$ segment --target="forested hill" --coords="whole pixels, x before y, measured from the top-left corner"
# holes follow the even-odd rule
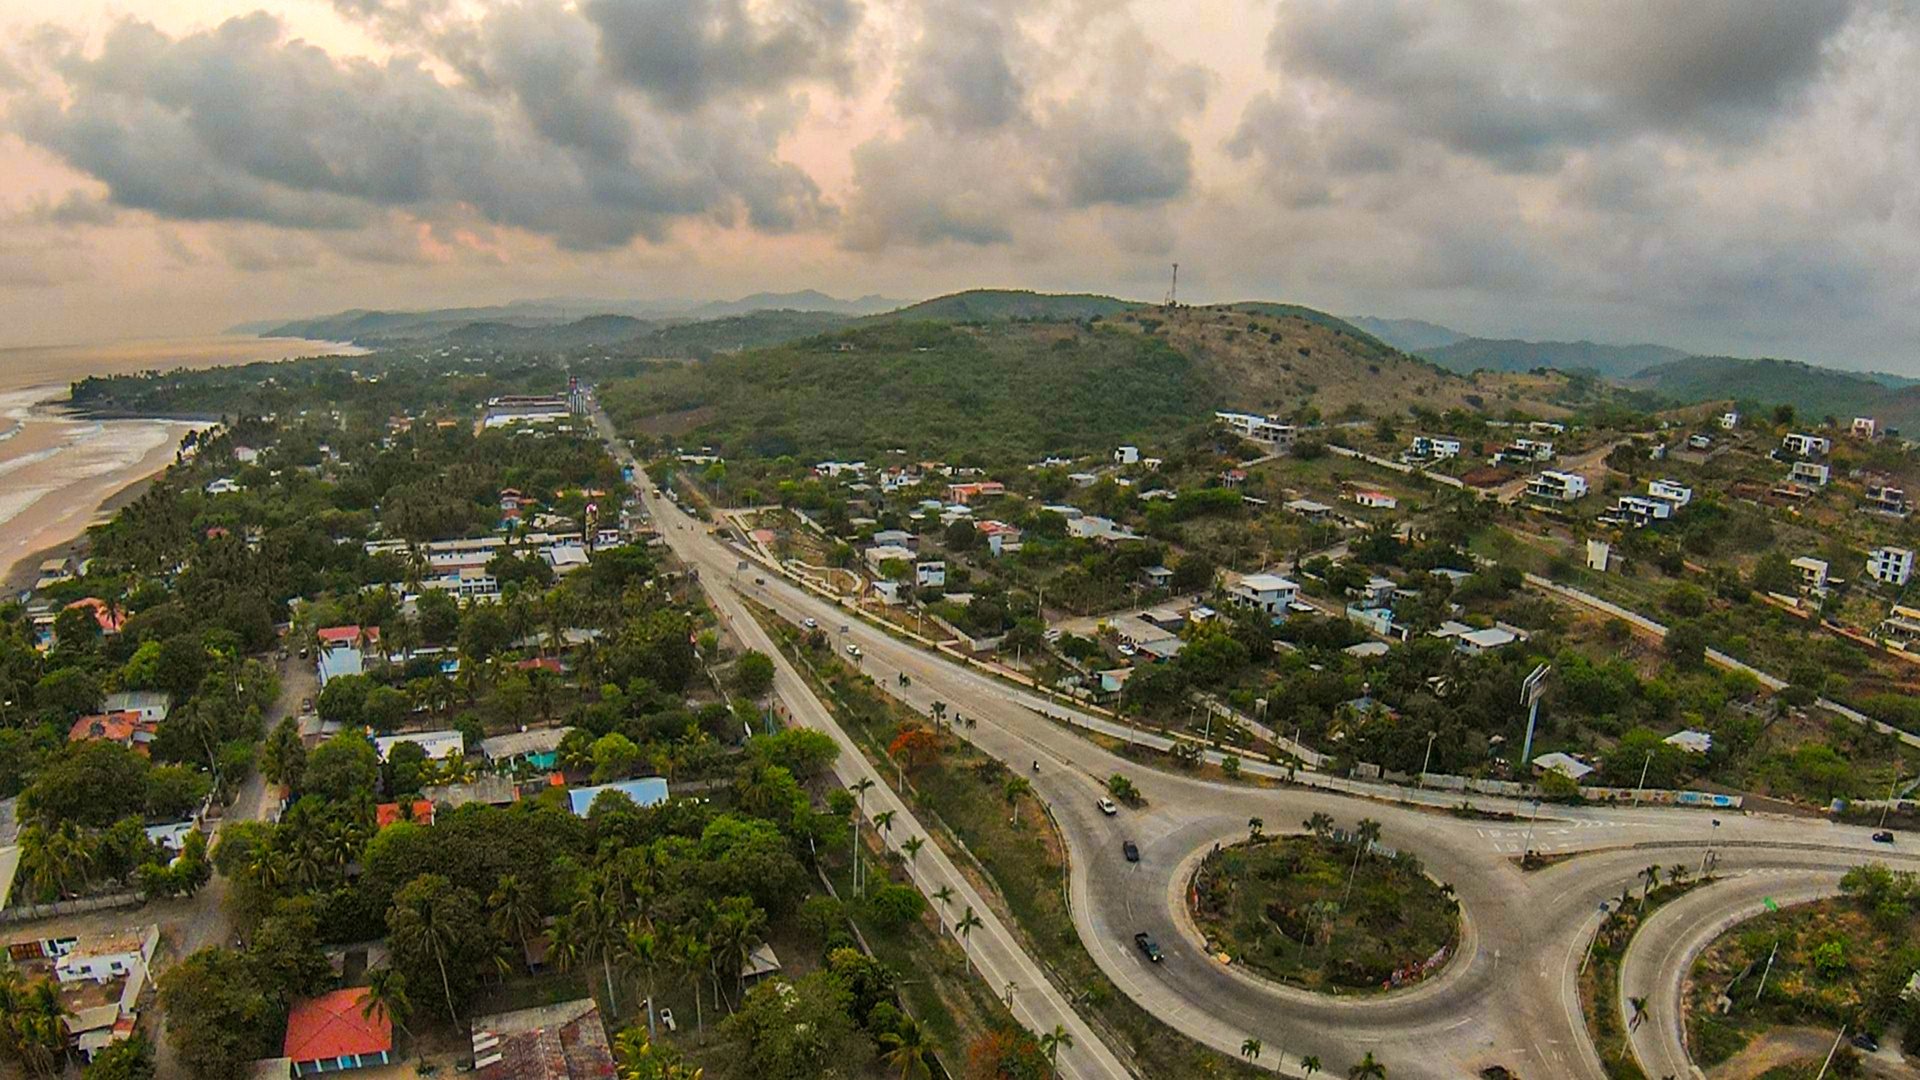
[[[1846,417],[1890,413],[1881,419],[1897,426],[1914,418],[1891,413],[1912,413],[1906,398],[1887,384],[1898,377],[1841,371],[1788,360],[1693,356],[1643,371],[1630,381],[1632,386],[1681,403],[1724,399],[1757,402],[1765,405],[1790,404],[1804,415]]]
[[[1142,305],[1108,296],[1089,294],[1051,294],[1020,290],[978,289],[932,298],[873,318],[884,321],[927,320],[950,322],[984,322],[1012,320],[1072,321],[1113,315]]]
[[[1422,349],[1419,354],[1450,370],[1465,374],[1479,370],[1521,372],[1544,368],[1565,371],[1588,371],[1607,378],[1626,378],[1650,367],[1679,360],[1689,355],[1681,350],[1653,344],[1614,346],[1585,341],[1569,342],[1468,338],[1444,345]]]

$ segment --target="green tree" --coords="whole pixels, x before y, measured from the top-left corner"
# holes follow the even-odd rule
[[[83,1080],[152,1080],[157,1073],[152,1046],[143,1035],[136,1033],[132,1037],[109,1044],[97,1052],[83,1071]]]
[[[303,774],[305,791],[334,802],[350,802],[372,796],[379,774],[379,760],[375,749],[364,737],[348,732],[341,732],[318,746],[309,754]]]
[[[441,988],[450,1020],[457,1026],[459,1004],[470,989],[475,957],[489,952],[478,898],[469,890],[455,886],[438,874],[421,874],[395,893],[387,918],[393,961],[412,984],[437,982]]]
[[[733,687],[736,693],[747,698],[758,699],[765,695],[773,684],[775,669],[773,661],[766,655],[757,651],[747,651],[735,662],[732,672]]]
[[[168,968],[158,979],[160,1001],[179,1063],[186,1074],[207,1080],[234,1080],[246,1074],[253,1060],[269,1055],[281,1014],[278,1006],[260,986],[245,956],[229,949],[216,947],[200,950]]]

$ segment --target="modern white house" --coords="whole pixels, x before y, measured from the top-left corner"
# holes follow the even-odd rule
[[[101,712],[108,713],[137,712],[143,720],[156,723],[165,721],[169,715],[172,697],[163,691],[119,691],[105,696]]]
[[[920,560],[915,563],[915,585],[920,588],[943,588],[946,582],[946,563],[942,560]]]
[[[1408,457],[1430,460],[1439,460],[1459,456],[1462,451],[1462,442],[1458,438],[1417,435],[1413,439],[1408,451]]]
[[[1729,411],[1722,414],[1719,418],[1719,423],[1722,429],[1727,430],[1734,430],[1739,424],[1742,416],[1736,411]]]
[[[1130,465],[1139,463],[1141,459],[1139,448],[1133,445],[1121,445],[1113,453],[1114,463],[1118,465]]]
[[[419,746],[429,760],[452,759],[465,754],[464,736],[457,729],[425,732],[409,733],[377,737],[374,741],[380,760],[386,762],[394,748],[403,743],[412,743]]]
[[[1229,590],[1232,601],[1241,606],[1261,611],[1277,622],[1285,617],[1289,607],[1299,596],[1299,585],[1285,577],[1269,574],[1255,574],[1244,577]]]
[[[1854,417],[1851,422],[1850,433],[1855,438],[1866,440],[1873,440],[1877,435],[1877,419],[1869,417]]]
[[[1640,528],[1669,519],[1674,515],[1675,504],[1662,500],[1649,497],[1629,494],[1619,496],[1613,506],[1600,519],[1605,522]]]
[[[1216,411],[1215,416],[1242,437],[1257,442],[1271,444],[1277,449],[1284,449],[1292,445],[1297,434],[1297,428],[1273,416],[1230,411]]]
[[[1823,456],[1831,451],[1831,440],[1825,437],[1801,433],[1791,433],[1782,438],[1781,450],[1790,455],[1801,458],[1809,458]]]
[[[1790,481],[1816,487],[1824,487],[1829,483],[1831,476],[1831,468],[1828,464],[1802,460],[1792,463],[1788,477]]]
[[[1790,564],[1801,576],[1803,588],[1810,592],[1825,592],[1828,580],[1830,567],[1826,561],[1808,556],[1801,556],[1790,560]]]
[[[1910,515],[1911,509],[1903,488],[1882,482],[1870,482],[1864,485],[1862,508],[1871,512],[1904,519]]]
[[[1692,495],[1691,488],[1672,479],[1657,479],[1649,482],[1648,494],[1652,498],[1671,503],[1677,508],[1689,505]]]
[[[1889,546],[1875,549],[1868,554],[1866,569],[1869,576],[1879,582],[1896,587],[1905,586],[1911,576],[1916,555],[1912,550]]]
[[[1361,489],[1351,493],[1350,498],[1358,505],[1365,508],[1391,510],[1397,508],[1397,498],[1385,492],[1369,489]]]
[[[1584,497],[1588,492],[1588,481],[1580,475],[1556,470],[1544,470],[1527,481],[1525,491],[1528,496],[1550,502],[1572,502]]]

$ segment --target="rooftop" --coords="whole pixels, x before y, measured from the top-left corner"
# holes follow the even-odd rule
[[[369,1019],[362,1011],[367,990],[364,986],[343,989],[296,1004],[289,1013],[283,1055],[296,1062],[375,1054],[390,1051],[393,1045],[391,1020],[382,1012]]]

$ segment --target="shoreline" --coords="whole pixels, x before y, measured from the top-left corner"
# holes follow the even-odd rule
[[[31,589],[39,577],[38,568],[47,559],[63,556],[71,557],[78,563],[90,548],[90,532],[93,525],[109,520],[123,508],[140,498],[166,471],[166,466],[156,471],[128,482],[108,495],[95,509],[85,528],[77,535],[23,555],[9,567],[0,582],[7,598],[15,598]]]

